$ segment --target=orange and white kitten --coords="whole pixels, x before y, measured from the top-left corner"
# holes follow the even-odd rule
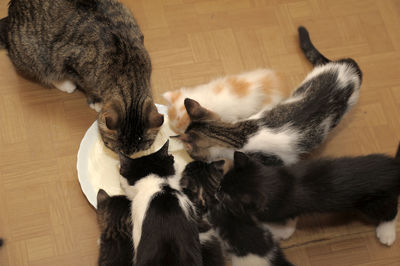
[[[278,77],[276,73],[269,69],[259,69],[235,75],[231,75],[213,80],[209,83],[190,88],[183,88],[176,90],[167,92],[162,95],[167,102],[168,108],[168,115],[171,128],[179,134],[184,132],[190,121],[184,105],[184,99],[189,98],[194,99],[207,109],[211,110],[219,115],[223,121],[229,122],[233,122],[250,117],[264,108],[272,108],[280,102],[284,97]]]

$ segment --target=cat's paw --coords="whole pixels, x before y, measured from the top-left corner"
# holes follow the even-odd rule
[[[297,218],[293,218],[295,219],[290,219],[284,224],[275,224],[271,223],[265,224],[264,225],[272,234],[274,238],[275,239],[279,241],[280,240],[286,240],[290,238],[296,230]]]
[[[393,244],[396,238],[396,219],[393,220],[388,222],[381,222],[378,226],[376,230],[376,234],[380,242],[385,245],[390,246]]]
[[[68,80],[64,80],[66,81],[54,82],[53,84],[56,88],[64,92],[71,93],[75,91],[76,89],[76,85],[72,82]]]
[[[97,112],[100,112],[103,106],[103,104],[98,102],[94,103],[89,104],[89,107],[93,109]]]

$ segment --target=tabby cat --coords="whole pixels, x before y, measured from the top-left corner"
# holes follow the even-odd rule
[[[300,154],[309,152],[323,142],[327,135],[339,122],[343,116],[356,102],[358,98],[362,75],[358,66],[353,59],[344,59],[336,61],[330,61],[317,51],[311,42],[306,28],[300,27],[299,31],[301,47],[307,58],[316,67],[293,93],[291,97],[279,104],[271,110],[263,111],[245,120],[234,123],[223,122],[217,114],[203,107],[196,101],[189,99],[185,99],[185,106],[190,118],[191,122],[185,133],[177,137],[183,142],[186,149],[191,156],[198,160],[208,160],[212,161],[222,158],[233,159],[233,154],[235,150],[254,153],[261,153],[272,158],[275,163],[282,163],[289,164],[297,161]]]
[[[8,16],[0,21],[0,39],[16,69],[22,74],[49,86],[54,86],[63,91],[72,92],[77,88],[85,92],[89,104],[99,112],[97,120],[102,138],[106,146],[115,151],[130,155],[135,152],[149,148],[154,140],[159,128],[163,123],[163,116],[159,114],[153,101],[150,80],[152,68],[149,55],[144,45],[143,35],[131,12],[121,4],[114,0],[10,0]]]
[[[167,101],[168,109],[168,116],[171,127],[178,133],[183,133],[189,124],[189,118],[184,106],[184,98],[190,98],[196,100],[204,107],[213,111],[220,115],[222,120],[226,122],[236,122],[239,120],[247,118],[257,113],[261,110],[267,108],[271,109],[283,99],[284,94],[278,77],[276,73],[269,69],[258,69],[252,71],[246,72],[236,75],[230,75],[213,80],[209,83],[200,85],[192,88],[181,88],[177,90],[165,92],[162,97]]]
[[[98,264],[100,266],[126,266],[133,265],[133,256],[132,229],[130,209],[130,201],[124,196],[114,196],[110,197],[104,190],[100,189],[97,196],[97,218],[101,233],[100,238],[100,246]]]

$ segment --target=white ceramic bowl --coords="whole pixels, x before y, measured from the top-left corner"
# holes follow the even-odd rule
[[[120,186],[119,166],[119,160],[116,154],[104,146],[99,133],[96,120],[86,132],[82,140],[78,151],[77,160],[77,168],[78,178],[83,192],[92,206],[97,207],[97,193],[100,188],[105,190],[110,195],[119,195],[124,194]],[[156,105],[160,113],[164,114],[165,121],[152,147],[147,152],[154,152],[160,148],[165,142],[168,139],[170,140],[169,147],[169,153],[174,156],[176,173],[178,174],[183,170],[187,163],[191,161],[190,157],[184,149],[183,145],[176,139],[169,139],[170,135],[176,135],[169,126],[167,112],[167,107],[162,105]]]

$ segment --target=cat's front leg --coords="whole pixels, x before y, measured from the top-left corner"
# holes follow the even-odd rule
[[[277,223],[263,223],[263,227],[269,230],[272,234],[274,238],[275,239],[279,241],[289,239],[293,234],[295,232],[298,218],[297,217],[295,218],[286,220],[283,224]]]
[[[71,93],[75,91],[76,89],[76,84],[69,80],[66,80],[62,81],[54,81],[52,84],[58,89],[64,92]]]

